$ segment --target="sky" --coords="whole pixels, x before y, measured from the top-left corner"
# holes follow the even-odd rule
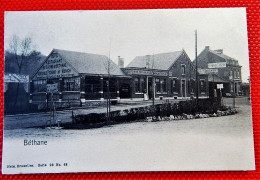
[[[242,68],[242,80],[248,83],[249,71],[248,44],[247,35],[246,12],[245,8],[201,8],[197,9],[165,9],[143,10],[108,10],[102,11],[98,10],[86,11],[25,11],[21,12],[9,11],[5,12],[4,46],[6,51],[8,49],[10,40],[13,35],[19,36],[20,38],[31,37],[36,49],[45,55],[49,54],[53,48],[83,52],[106,55],[110,54],[110,58],[117,63],[117,57],[120,56],[125,59],[125,65],[131,62],[136,56],[152,55],[153,54],[177,51],[184,49],[187,53],[191,60],[195,60],[195,30],[197,30],[198,46],[198,55],[207,45],[212,50],[219,49],[223,49],[224,53],[229,56],[238,60]]]

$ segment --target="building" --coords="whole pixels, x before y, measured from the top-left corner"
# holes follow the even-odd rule
[[[195,96],[195,79],[196,71],[195,67],[190,59],[184,50],[172,52],[150,55],[142,56],[138,56],[133,59],[127,67],[122,69],[127,75],[132,76],[132,80],[131,87],[132,91],[131,96],[133,98],[142,98],[147,97],[147,99],[151,99],[154,95],[155,98],[161,98],[165,97],[172,98],[184,98],[191,97]],[[199,97],[208,97],[208,75],[199,75]]]
[[[36,103],[39,104],[39,109],[46,108],[51,100],[58,102],[57,106],[65,107],[73,105],[83,105],[87,102],[93,100],[103,101],[110,94],[110,99],[129,98],[130,96],[130,83],[131,77],[125,75],[123,71],[111,60],[107,56],[102,55],[54,49],[49,54],[33,76],[30,82],[30,96],[32,103]],[[57,86],[53,90],[53,97],[48,93],[47,84],[56,84]]]
[[[4,109],[5,113],[22,113],[28,111],[29,109],[28,105],[29,101],[29,75],[25,75],[12,73],[5,73],[4,76]]]
[[[223,53],[223,49],[215,50],[210,50],[210,46],[206,46],[204,50],[199,54],[197,58],[197,62],[198,70],[200,74],[208,74],[209,76],[209,83],[210,89],[209,91],[211,95],[213,91],[213,90],[217,88],[217,84],[223,84],[223,87],[222,92],[224,96],[230,96],[234,94],[238,95],[241,94],[241,89],[240,87],[242,82],[241,77],[241,67],[236,59],[232,58],[228,56]],[[194,60],[194,64],[196,63]]]
[[[101,104],[109,96],[113,101],[125,98],[138,98],[147,100],[153,97],[158,98],[186,98],[195,97],[196,91],[196,74],[196,70],[190,59],[184,50],[160,54],[141,56],[137,56],[128,66],[124,68],[124,59],[118,56],[118,66],[107,57],[102,55],[70,51],[65,50],[53,49],[40,66],[30,80],[30,102],[34,104],[38,104],[38,109],[45,109],[54,101],[57,107],[82,106],[92,103]],[[199,91],[199,97],[209,97],[208,75],[198,75]]]

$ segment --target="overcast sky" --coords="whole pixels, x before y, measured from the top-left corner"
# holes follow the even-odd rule
[[[193,61],[195,57],[195,29],[197,29],[198,35],[198,55],[207,45],[212,49],[223,49],[225,54],[238,60],[242,68],[242,75],[243,81],[247,81],[249,74],[248,43],[247,39],[246,8],[223,8],[211,9],[189,9],[137,10],[75,11],[42,11],[20,12],[5,12],[5,48],[7,48],[11,37],[15,34],[21,38],[30,37],[37,46],[37,49],[47,56],[53,48],[91,53],[108,55],[111,43],[110,57],[117,63],[117,56],[124,57],[126,66],[136,56],[159,53],[177,51],[184,49]]]

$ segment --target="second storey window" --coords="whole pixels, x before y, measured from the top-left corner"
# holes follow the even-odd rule
[[[186,73],[186,67],[183,63],[181,66],[181,71],[182,75],[185,75]]]

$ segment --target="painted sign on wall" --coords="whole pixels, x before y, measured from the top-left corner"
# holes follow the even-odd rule
[[[35,76],[34,79],[39,79],[54,78],[67,77],[71,77],[77,75],[77,73],[63,60],[56,54],[53,54],[49,56],[49,57],[42,66]]]
[[[217,74],[218,73],[218,69],[200,69],[199,67],[198,72],[201,74]]]
[[[124,72],[130,75],[134,74],[135,75],[147,75],[152,76],[150,75],[161,76],[168,76],[168,71],[155,71],[149,70],[133,69],[124,69]],[[169,76],[172,76],[172,73],[170,73]]]
[[[217,63],[208,63],[208,68],[225,68],[226,66],[226,62],[221,62]]]

